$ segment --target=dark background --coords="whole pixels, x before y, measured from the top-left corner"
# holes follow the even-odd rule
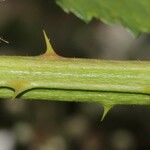
[[[26,101],[20,99],[16,100],[0,100],[0,150],[146,150],[150,149],[150,106],[115,106],[107,115],[103,122],[99,122],[103,111],[103,109],[101,105],[90,103],[83,103],[44,101]],[[111,26],[106,25],[94,18],[88,25],[73,15],[64,13],[62,9],[55,4],[54,0],[5,0],[5,2],[0,2],[0,36],[10,42],[7,44],[1,41],[0,46],[0,55],[23,55],[27,56],[38,55],[44,52],[45,46],[42,30],[44,29],[51,39],[51,43],[58,54],[62,56],[69,57],[94,58],[101,59],[128,60],[150,60],[150,34],[143,34],[139,37],[135,38],[125,29],[119,25]]]

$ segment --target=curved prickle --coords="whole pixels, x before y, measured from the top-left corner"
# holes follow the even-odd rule
[[[57,57],[55,58],[59,57],[55,52],[52,46],[48,37],[47,36],[46,32],[43,30],[44,37],[46,45],[46,49],[45,53],[41,56],[48,57]]]
[[[103,114],[101,118],[101,121],[103,121],[107,114],[113,106],[114,105],[108,105],[110,104],[106,105],[108,104],[104,104],[103,109],[104,109]]]

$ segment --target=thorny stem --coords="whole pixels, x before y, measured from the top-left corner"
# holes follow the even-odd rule
[[[92,102],[102,103],[105,109],[104,117],[107,112],[113,105],[122,104],[150,104],[150,62],[138,61],[107,61],[88,59],[80,59],[66,58],[58,57],[53,51],[52,47],[49,46],[48,39],[45,33],[45,37],[48,51],[43,55],[32,57],[8,56],[0,56],[0,98],[12,98],[19,97],[23,99],[31,99],[52,100],[61,101]]]

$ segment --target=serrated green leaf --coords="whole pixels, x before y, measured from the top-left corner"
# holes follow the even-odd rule
[[[73,13],[80,18],[87,22],[89,22],[93,17],[99,19],[105,23],[108,24],[121,24],[128,28],[136,35],[137,35],[142,32],[150,32],[150,0],[56,0],[57,4],[63,8],[65,12],[71,12]]]

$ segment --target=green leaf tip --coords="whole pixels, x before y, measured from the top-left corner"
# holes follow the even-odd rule
[[[51,56],[55,57],[59,57],[58,56],[55,52],[53,48],[47,35],[45,31],[43,30],[44,37],[46,45],[46,53],[45,51],[44,56],[48,56],[46,57],[50,56],[51,58]]]
[[[103,116],[102,114],[101,121],[103,121],[107,114],[113,106],[111,105],[104,105],[103,108],[104,106]]]

